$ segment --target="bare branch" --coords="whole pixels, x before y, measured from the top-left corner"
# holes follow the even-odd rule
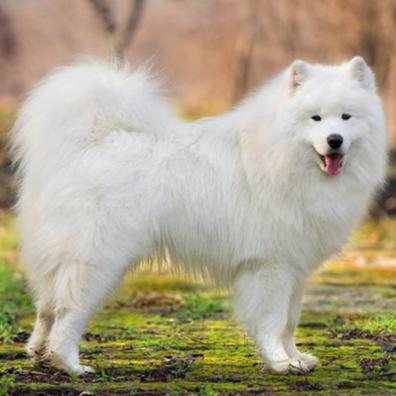
[[[128,48],[131,43],[138,26],[141,19],[143,8],[144,8],[145,0],[134,0],[131,9],[130,15],[125,27],[120,35],[115,48],[116,55],[119,59],[123,58],[125,50]]]
[[[17,41],[16,36],[12,22],[12,21],[5,11],[0,7],[0,54],[6,58],[10,58],[16,55],[17,49]]]
[[[234,87],[232,100],[235,102],[240,99],[247,89],[251,63],[252,59],[253,50],[257,36],[258,29],[257,24],[257,14],[258,0],[248,0],[242,3],[244,7],[243,12],[244,10],[245,17],[242,28],[243,30],[237,51],[238,51],[238,58],[234,81]]]
[[[97,15],[101,20],[107,33],[112,34],[114,33],[116,29],[116,25],[114,17],[112,12],[108,5],[106,4],[105,0],[88,0],[91,4],[93,7]]]

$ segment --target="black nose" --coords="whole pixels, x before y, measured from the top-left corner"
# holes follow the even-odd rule
[[[343,142],[343,138],[341,135],[337,134],[332,134],[327,137],[327,141],[330,147],[334,149],[338,149],[342,144]]]

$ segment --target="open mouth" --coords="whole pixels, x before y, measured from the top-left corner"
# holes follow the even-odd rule
[[[330,176],[335,176],[339,174],[343,166],[343,154],[338,152],[334,152],[336,153],[331,153],[324,155],[318,154],[320,161],[320,168]]]

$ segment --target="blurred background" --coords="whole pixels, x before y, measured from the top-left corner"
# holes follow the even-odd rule
[[[352,394],[353,388],[364,389],[369,394],[396,394],[396,154],[396,0],[0,0],[0,395],[41,394],[105,394],[137,394],[158,395],[195,394],[199,395],[272,394],[279,390],[290,396],[302,391],[322,391],[332,394]],[[175,278],[166,267],[156,271],[143,267],[139,273],[127,276],[120,290],[94,319],[85,337],[83,358],[98,369],[98,373],[86,382],[37,368],[33,371],[23,348],[32,327],[35,311],[28,293],[18,252],[18,235],[14,214],[10,209],[15,200],[16,183],[7,149],[7,135],[21,101],[39,80],[55,67],[71,63],[84,54],[108,60],[115,56],[124,57],[134,66],[148,61],[163,78],[182,116],[189,120],[226,111],[258,85],[298,58],[320,63],[340,63],[358,54],[362,55],[375,72],[388,119],[391,159],[387,186],[374,203],[369,217],[355,234],[342,254],[335,257],[313,276],[305,294],[302,322],[298,330],[298,339],[322,360],[322,365],[308,378],[302,380],[262,376],[253,346],[240,328],[234,325],[226,291],[213,289],[182,274]]]
[[[370,66],[375,70],[380,91],[384,99],[390,132],[389,140],[392,150],[396,148],[396,0],[329,0],[321,1],[299,0],[61,0],[0,0],[0,118],[1,148],[0,207],[8,207],[14,200],[10,162],[4,149],[6,133],[10,126],[17,106],[36,82],[54,67],[71,63],[81,55],[90,55],[108,59],[114,54],[125,56],[133,66],[148,61],[163,75],[177,104],[185,116],[192,119],[204,115],[212,115],[226,110],[256,86],[276,73],[294,59],[299,58],[321,63],[335,63],[344,61],[357,54],[364,56]],[[390,180],[387,192],[381,195],[373,214],[396,214],[396,183],[390,170]]]

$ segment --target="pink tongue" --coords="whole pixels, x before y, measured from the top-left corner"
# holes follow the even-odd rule
[[[326,171],[330,176],[334,176],[338,174],[340,172],[341,168],[341,156],[329,156],[327,155],[323,158],[325,158],[325,167]]]

